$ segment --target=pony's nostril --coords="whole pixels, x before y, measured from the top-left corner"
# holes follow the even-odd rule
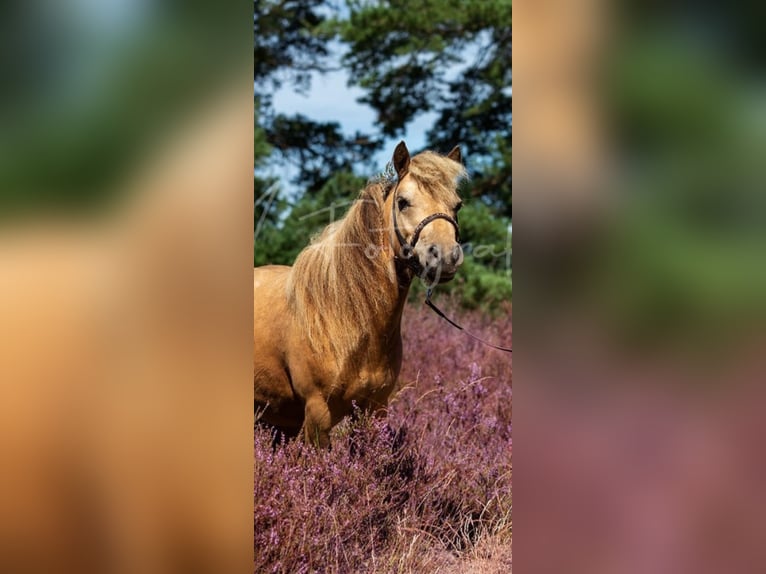
[[[451,254],[452,262],[453,265],[458,266],[463,263],[463,253],[462,249],[460,245],[456,245]]]

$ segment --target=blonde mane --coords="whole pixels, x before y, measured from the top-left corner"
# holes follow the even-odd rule
[[[298,256],[293,266],[286,286],[290,310],[301,323],[310,345],[315,351],[328,351],[342,364],[358,351],[361,344],[366,342],[378,311],[389,307],[398,294],[396,271],[391,259],[380,254],[390,249],[383,211],[384,201],[395,185],[390,166],[387,173],[369,181],[343,219],[327,226]],[[457,162],[433,152],[425,151],[413,157],[410,164],[410,175],[415,178],[421,190],[441,201],[456,197],[455,183],[466,174],[464,167]]]
[[[369,332],[370,322],[376,311],[387,304],[392,297],[392,284],[396,283],[395,271],[378,252],[388,244],[383,215],[383,205],[387,184],[383,181],[370,181],[342,219],[327,226],[298,256],[293,266],[287,283],[288,299],[291,310],[301,321],[310,345],[316,350],[331,350],[341,361],[354,352],[362,335]]]

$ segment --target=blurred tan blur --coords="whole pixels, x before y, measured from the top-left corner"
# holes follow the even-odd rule
[[[121,210],[87,223],[55,220],[31,221],[4,229],[0,241],[0,443],[0,570],[6,572],[215,572],[251,569],[251,391],[247,381],[251,372],[249,318],[252,308],[248,277],[252,259],[250,233],[251,98],[248,87],[218,99],[199,117],[189,118],[188,125],[132,184],[135,188]]]
[[[251,508],[252,500],[250,350],[251,295],[248,288],[252,257],[250,224],[252,112],[250,86],[218,96],[169,138],[162,152],[133,179],[120,209],[85,222],[51,216],[7,226],[0,236],[0,426],[0,569],[5,572],[227,572],[252,568]]]
[[[514,136],[524,143],[514,150],[515,172],[514,204],[520,206],[525,214],[535,216],[534,222],[540,224],[530,231],[543,233],[564,218],[577,217],[592,210],[605,166],[602,119],[596,95],[597,56],[604,45],[604,1],[588,0],[575,3],[556,0],[514,3],[514,21],[519,19],[524,25],[514,26],[516,49],[514,61],[514,77],[521,90],[514,94],[515,106],[520,105],[524,113],[514,118]]]
[[[189,98],[176,94],[174,120],[161,124],[151,98],[170,104],[172,73],[161,86],[150,68],[161,60],[172,64],[179,37],[206,43],[196,30],[180,29],[187,14],[173,16],[177,29],[165,29],[142,82],[106,97],[99,92],[105,67],[88,68],[94,76],[70,78],[83,113],[114,104],[81,131],[92,130],[92,139],[80,141],[75,124],[62,133],[49,123],[47,140],[34,121],[52,120],[46,105],[66,107],[68,94],[56,93],[53,103],[3,102],[2,115],[19,119],[0,139],[4,151],[13,147],[7,133],[27,134],[0,163],[3,213],[0,244],[0,572],[126,572],[249,572],[252,567],[252,370],[252,226],[252,89],[247,55],[251,40],[247,11],[241,21],[243,67],[240,82],[231,82],[231,62],[216,65],[227,73],[223,82],[201,61],[194,62],[202,89],[181,86]],[[90,49],[107,51],[113,38],[97,26],[125,21],[122,2],[105,3],[106,11],[91,2],[88,14],[108,19],[89,31],[101,34]],[[98,149],[145,128],[150,131],[119,170],[105,161],[123,162],[122,150],[107,158]],[[83,157],[63,158],[67,145],[56,151],[58,164],[40,151],[44,145],[57,146],[66,137]],[[152,20],[126,39],[145,48],[156,22]],[[80,198],[108,197],[97,210],[83,208]],[[144,102],[131,115],[117,105],[132,99]],[[75,8],[61,3],[57,16],[72,16]],[[69,172],[56,170],[69,160]],[[73,22],[62,17],[62,29]],[[53,191],[58,180],[64,193]]]
[[[765,45],[760,27],[765,10],[755,3],[711,7],[699,3],[515,1],[515,268],[515,411],[514,536],[516,565],[524,572],[643,573],[761,572],[764,561],[765,518],[763,446],[766,435],[762,413],[766,339],[766,150]]]

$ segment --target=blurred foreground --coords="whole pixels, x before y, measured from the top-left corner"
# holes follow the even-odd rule
[[[51,3],[31,2],[11,9],[2,22],[5,84],[0,111],[0,375],[0,572],[251,572],[251,446],[252,300],[251,296],[252,86],[245,72],[239,85],[231,80],[238,59],[227,59],[237,41],[221,10],[196,4],[182,11],[160,2]],[[241,11],[240,71],[248,70],[248,12]]]
[[[250,468],[252,297],[250,293],[250,123],[251,97],[246,89],[219,100],[204,116],[189,118],[185,131],[137,180],[129,201],[122,210],[92,221],[78,223],[53,218],[5,227],[0,235],[0,458],[0,570],[10,572],[194,572],[250,571]]]
[[[756,3],[721,6],[683,3],[515,2],[516,60],[515,209],[517,295],[516,388],[516,563],[525,572],[612,573],[762,571],[766,507],[763,491],[763,442],[766,437],[762,413],[766,327],[766,121],[764,35],[755,22],[763,22],[763,7]]]
[[[251,402],[251,318],[249,226],[250,178],[250,96],[247,88],[218,101],[203,117],[190,117],[184,134],[156,158],[152,168],[136,178],[136,188],[122,210],[84,224],[52,218],[5,227],[0,236],[0,448],[0,570],[18,572],[218,572],[250,567],[249,491]]]

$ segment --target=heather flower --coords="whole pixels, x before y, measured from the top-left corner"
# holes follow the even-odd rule
[[[415,561],[421,553],[412,553],[410,549],[427,543],[433,551],[463,555],[489,536],[509,544],[511,535],[512,372],[510,356],[483,346],[450,327],[424,309],[407,309],[403,322],[404,361],[399,390],[391,402],[386,419],[374,418],[356,409],[355,420],[345,420],[334,429],[331,450],[318,450],[295,441],[272,448],[270,432],[255,426],[254,568],[256,572],[395,572],[403,559]],[[492,322],[479,315],[468,314],[458,318],[472,332],[509,345],[512,334],[510,316]],[[404,570],[422,571],[414,561]]]

